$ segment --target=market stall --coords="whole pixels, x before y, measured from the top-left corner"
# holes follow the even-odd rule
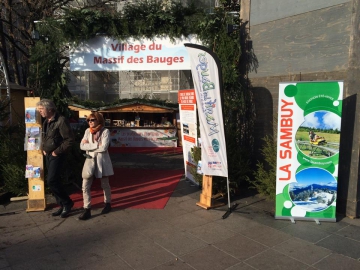
[[[111,147],[177,147],[177,118],[178,110],[177,108],[154,104],[149,104],[145,102],[140,103],[137,101],[110,106],[102,107],[96,109],[86,108],[82,106],[74,104],[69,106],[70,109],[78,113],[78,119],[80,122],[85,120],[86,116],[92,111],[97,111],[102,113],[105,119],[105,125],[110,130],[111,138]]]

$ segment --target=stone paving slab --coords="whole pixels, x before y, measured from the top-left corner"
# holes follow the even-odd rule
[[[253,257],[245,261],[248,264],[256,269],[266,269],[270,270],[274,269],[293,269],[297,270],[308,269],[309,265],[285,255],[281,253],[271,249],[269,249],[264,252]]]
[[[331,235],[326,238],[318,242],[317,245],[322,247],[327,248],[335,252],[339,253],[357,260],[360,261],[360,242],[349,238],[336,235]]]
[[[333,253],[328,256],[322,260],[312,266],[316,269],[323,270],[336,270],[340,269],[349,270],[353,270],[360,269],[359,266],[359,261],[354,260],[348,257],[344,256],[340,254]]]
[[[296,222],[296,224],[292,224],[281,229],[281,231],[282,231],[289,234],[293,236],[307,241],[313,243],[315,243],[329,236],[329,233],[326,232],[322,230],[317,227],[312,226],[308,223],[313,222],[311,221],[306,222],[302,221],[300,222]]]
[[[201,249],[191,252],[186,255],[181,257],[181,261],[182,260],[193,267],[198,270],[217,269],[225,269],[241,262],[237,258],[228,253],[213,246],[209,245]]]
[[[312,265],[325,258],[331,254],[331,250],[324,248],[318,246],[303,240],[296,238],[290,238],[290,239],[272,248],[282,253],[299,261],[301,261],[309,265]]]

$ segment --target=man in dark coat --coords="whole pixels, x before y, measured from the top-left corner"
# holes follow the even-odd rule
[[[59,209],[52,214],[52,216],[60,216],[64,218],[68,217],[74,204],[62,185],[60,176],[63,168],[63,164],[65,160],[66,154],[74,142],[74,136],[68,120],[57,112],[57,109],[53,101],[47,99],[43,99],[36,104],[37,109],[41,116],[45,118],[43,125],[42,149],[45,156],[46,164],[48,173],[47,174],[47,183],[55,198],[60,207]]]

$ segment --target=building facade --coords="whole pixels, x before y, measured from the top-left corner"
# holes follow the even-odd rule
[[[359,27],[360,8],[358,0],[289,0],[285,1],[279,0],[266,1],[258,0],[241,0],[241,16],[246,19],[256,61],[255,69],[248,74],[252,84],[256,106],[257,120],[255,132],[260,141],[264,134],[273,134],[273,124],[276,120],[278,108],[278,96],[279,82],[304,81],[322,81],[337,80],[344,81],[343,114],[341,132],[339,177],[337,206],[339,213],[352,217],[360,217],[359,157],[360,144],[358,138],[359,131],[360,105],[357,95],[360,93],[358,85],[360,84],[359,63],[360,44]]]

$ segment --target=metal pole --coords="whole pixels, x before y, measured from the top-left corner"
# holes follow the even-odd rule
[[[230,195],[229,180],[227,176],[227,184],[228,198],[228,204],[229,210],[231,208]]]
[[[11,96],[9,82],[7,70],[3,56],[1,52],[0,53],[0,74],[3,75],[4,79],[4,83],[6,87],[6,99],[8,100],[9,104],[9,118],[8,122],[10,122],[10,126],[12,124],[11,109],[11,101],[10,103]],[[0,80],[0,85],[4,84],[3,83],[3,80]]]
[[[232,206],[231,207],[230,195],[229,180],[227,176],[227,182],[228,198],[228,209],[226,213],[221,217],[224,219],[225,219],[235,210],[238,205],[238,203],[236,203]]]

